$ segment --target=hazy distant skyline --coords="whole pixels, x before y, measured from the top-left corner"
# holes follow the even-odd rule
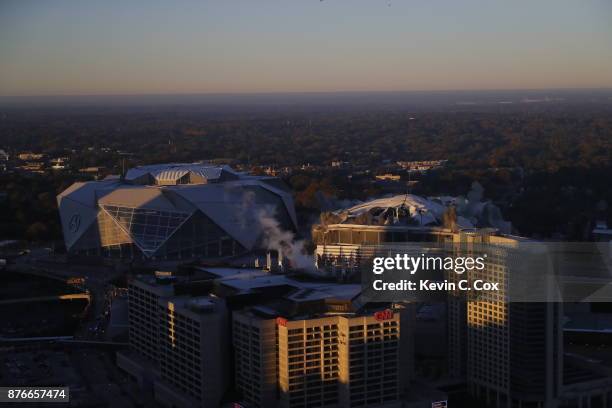
[[[303,92],[519,89],[565,88],[612,88],[612,3],[608,0],[540,0],[533,2],[497,0],[206,0],[160,1],[72,0],[5,0],[0,3],[0,96],[26,95]]]

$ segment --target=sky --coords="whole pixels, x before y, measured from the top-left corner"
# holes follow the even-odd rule
[[[0,0],[0,96],[199,93],[304,92],[517,89],[578,88],[612,88],[612,0],[187,0]]]

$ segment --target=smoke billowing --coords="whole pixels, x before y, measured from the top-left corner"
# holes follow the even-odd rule
[[[280,257],[286,258],[290,263],[293,268],[314,271],[315,267],[313,257],[306,253],[303,240],[296,241],[294,233],[282,229],[279,222],[274,215],[274,209],[269,207],[258,211],[257,215],[257,219],[263,234],[263,243],[267,249],[277,251]]]

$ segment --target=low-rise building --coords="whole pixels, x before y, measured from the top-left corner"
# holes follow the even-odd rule
[[[49,161],[52,170],[65,170],[69,168],[69,158],[67,157],[56,157],[58,158],[54,158]]]
[[[45,159],[46,155],[43,153],[23,152],[18,154],[18,159],[24,161],[40,161]]]
[[[386,174],[377,175],[375,176],[376,180],[383,181],[399,181],[401,178],[401,176],[396,174],[388,173],[384,173]]]

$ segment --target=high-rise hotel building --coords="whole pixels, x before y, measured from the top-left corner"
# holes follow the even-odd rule
[[[137,277],[129,286],[130,351],[118,353],[118,364],[144,387],[150,389],[158,402],[165,406],[184,407],[217,407],[223,402],[235,402],[247,407],[399,407],[411,379],[413,362],[413,326],[414,312],[411,305],[389,304],[362,305],[359,298],[361,286],[353,284],[341,284],[304,277],[295,278],[254,269],[207,268],[189,276],[176,277],[165,274]]]
[[[175,297],[162,304],[159,324],[161,333],[159,353],[159,367],[161,376],[155,387],[157,400],[167,406],[201,406],[210,407],[219,405],[228,383],[229,368],[223,357],[228,354],[227,321],[225,302],[220,299],[212,297]]]
[[[129,335],[130,351],[118,353],[117,359],[118,365],[133,377],[142,388],[152,391],[156,400],[166,406],[185,407],[215,407],[219,405],[227,387],[230,370],[224,357],[228,354],[228,337],[227,312],[224,300],[211,296],[177,296],[173,278],[165,274],[161,274],[155,277],[145,276],[137,278],[130,284],[128,294]]]
[[[394,310],[389,309],[365,314],[331,314],[307,318],[302,317],[294,318],[275,317],[271,310],[256,307],[235,313],[233,321],[236,370],[236,385],[249,406],[258,407],[278,406],[283,408],[328,407],[387,407],[400,406],[401,396],[406,389],[412,372],[412,347],[410,334],[400,335],[401,326],[409,330],[411,314],[408,308],[397,305]]]
[[[262,318],[253,313],[245,312],[235,312],[233,318],[232,341],[234,349],[234,359],[235,363],[234,372],[236,387],[242,395],[242,399],[254,407],[262,407],[275,406],[277,398],[278,362],[277,343],[278,345],[276,318]]]
[[[459,276],[450,272],[449,279],[483,280],[500,283],[500,290],[486,293],[485,299],[455,298],[452,292],[448,302],[449,371],[452,375],[465,378],[471,393],[493,407],[531,407],[545,408],[558,406],[561,397],[563,384],[562,304],[557,302],[546,302],[544,298],[537,302],[514,301],[511,292],[524,284],[540,285],[545,276],[545,270],[532,270],[534,276],[528,277],[525,270],[519,271],[519,267],[535,266],[522,261],[531,255],[529,243],[523,238],[497,235],[488,230],[458,232],[454,237],[453,250],[457,256],[477,256],[486,254],[485,270],[473,271],[467,276]],[[514,282],[526,279],[530,282]]]
[[[160,274],[158,277],[153,277],[137,279],[132,282],[129,287],[128,296],[129,343],[132,349],[138,350],[140,355],[149,361],[154,362],[158,361],[159,357],[160,337],[160,328],[158,324],[153,323],[159,320],[160,310],[160,302],[167,298],[174,295],[174,289],[171,283],[171,277]]]

